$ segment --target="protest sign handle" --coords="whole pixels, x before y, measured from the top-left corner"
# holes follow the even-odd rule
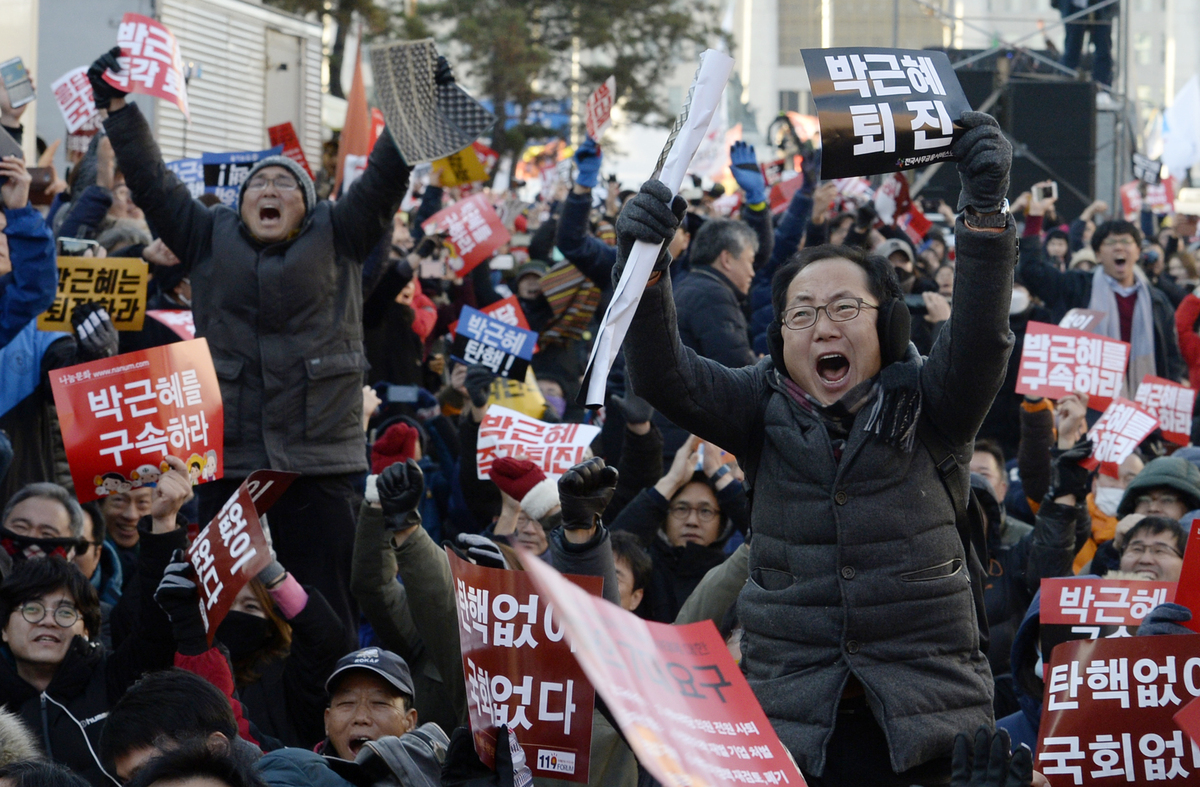
[[[656,175],[674,193],[678,192],[688,167],[707,131],[713,115],[721,99],[734,62],[727,54],[710,49],[704,52],[685,107],[674,129]],[[626,334],[662,246],[638,241],[633,247],[606,313],[589,359],[586,403],[590,408],[604,405],[607,375]]]

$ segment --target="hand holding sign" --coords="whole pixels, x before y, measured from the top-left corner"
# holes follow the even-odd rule
[[[957,167],[962,185],[958,207],[959,211],[969,207],[980,213],[991,213],[999,210],[1009,190],[1009,178],[1012,160],[1012,146],[1004,136],[996,120],[989,115],[979,112],[964,112],[958,122],[968,129],[967,133],[953,144],[952,151],[958,162]]]
[[[160,476],[154,489],[151,502],[151,514],[153,521],[153,532],[157,533],[168,532],[176,528],[176,517],[182,506],[192,499],[194,493],[188,469],[183,460],[175,456],[167,455],[164,461],[170,468]]]

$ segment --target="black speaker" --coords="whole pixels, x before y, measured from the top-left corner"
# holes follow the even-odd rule
[[[1060,218],[1075,218],[1094,198],[1096,117],[1094,84],[1087,82],[1050,80],[1024,81],[1015,78],[1007,84],[1001,97],[989,111],[1015,143],[1009,197],[1012,201],[1035,183],[1051,179],[1059,181],[1057,211]],[[920,196],[945,201],[955,208],[961,186],[953,162],[940,167]],[[979,107],[992,92],[995,74],[991,72],[962,70],[957,73],[972,107]],[[1083,198],[1075,194],[1069,186],[1080,192]]]

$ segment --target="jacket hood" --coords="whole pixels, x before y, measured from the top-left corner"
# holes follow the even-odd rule
[[[1177,492],[1184,496],[1187,510],[1200,509],[1200,468],[1185,459],[1171,456],[1157,458],[1148,463],[1127,487],[1118,508],[1118,518],[1133,512],[1138,496],[1153,489],[1160,488],[1167,488]]]
[[[37,745],[35,736],[29,731],[19,717],[0,708],[0,767],[20,761],[40,758],[42,755]]]

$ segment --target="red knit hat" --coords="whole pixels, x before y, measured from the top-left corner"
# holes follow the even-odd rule
[[[385,468],[396,462],[402,462],[414,457],[419,438],[419,434],[416,428],[404,422],[399,422],[391,425],[376,441],[372,447],[371,454],[371,473],[376,474],[381,473]]]
[[[489,472],[489,477],[504,493],[518,501],[525,513],[534,519],[541,519],[552,509],[559,504],[558,492],[556,483],[546,477],[543,471],[533,462],[527,459],[518,459],[503,457],[495,460]]]

